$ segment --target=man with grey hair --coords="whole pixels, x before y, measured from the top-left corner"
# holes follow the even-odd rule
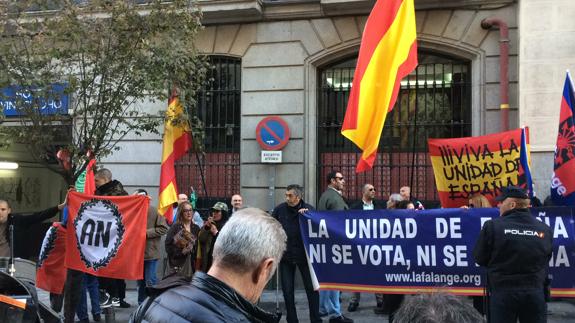
[[[273,210],[272,214],[281,224],[287,235],[287,247],[279,266],[282,290],[287,314],[286,318],[288,323],[294,323],[298,322],[294,296],[294,281],[296,268],[299,269],[307,296],[309,308],[310,322],[322,322],[319,313],[319,292],[314,291],[311,277],[301,233],[299,222],[300,215],[309,210],[313,210],[312,206],[304,202],[303,197],[303,189],[300,185],[292,184],[287,186],[285,194],[285,202],[280,204]]]
[[[190,284],[181,284],[162,293],[154,299],[148,298],[131,317],[131,322],[237,322],[241,321],[258,322],[279,322],[280,316],[265,311],[255,305],[276,268],[285,250],[287,237],[279,222],[260,209],[247,208],[237,212],[221,230],[214,246],[212,266],[207,273],[196,272]]]
[[[408,297],[402,304],[400,309],[395,313],[394,323],[479,323],[485,321],[477,311],[470,304],[465,302],[463,298],[444,293],[434,293],[432,294],[424,294]]]

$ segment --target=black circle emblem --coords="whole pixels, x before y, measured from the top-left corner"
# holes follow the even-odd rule
[[[123,239],[125,229],[117,205],[109,200],[95,199],[81,203],[77,216],[74,221],[74,228],[76,236],[77,244],[81,259],[87,267],[96,270],[107,266],[116,255]]]

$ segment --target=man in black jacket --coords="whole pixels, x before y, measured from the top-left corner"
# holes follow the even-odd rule
[[[287,235],[287,247],[279,266],[282,289],[287,314],[286,318],[288,323],[294,323],[298,322],[297,313],[295,306],[294,293],[294,282],[296,267],[300,271],[307,296],[309,308],[310,322],[322,322],[319,313],[319,292],[314,291],[300,229],[299,218],[302,214],[308,210],[313,210],[312,206],[304,202],[303,197],[303,188],[296,184],[287,185],[285,196],[285,202],[278,205],[274,210],[272,214],[281,224]]]
[[[533,217],[528,209],[530,202],[529,197],[523,189],[513,186],[503,188],[501,195],[496,198],[500,212],[500,217],[486,222],[483,226],[474,249],[474,257],[477,264],[487,267],[488,288],[490,293],[488,321],[492,323],[503,322],[516,322],[518,318],[520,322],[546,322],[546,305],[544,295],[544,284],[551,255],[553,238],[551,229],[547,225]]]
[[[215,243],[213,254],[213,263],[208,273],[196,272],[190,284],[183,283],[179,286],[171,288],[152,300],[148,298],[132,315],[130,322],[169,322],[173,323],[188,322],[278,322],[281,317],[264,311],[255,305],[268,281],[272,276],[286,247],[286,235],[280,224],[273,218],[263,211],[255,208],[246,208],[235,213],[221,230]]]
[[[65,202],[54,207],[51,207],[47,209],[27,216],[18,214],[13,214],[10,205],[8,201],[0,199],[0,257],[10,257],[10,248],[9,229],[10,225],[13,225],[15,231],[24,229],[32,225],[54,217],[56,214],[64,208]],[[15,257],[19,256],[17,250],[15,250]],[[17,249],[15,245],[15,249]]]
[[[350,209],[355,210],[371,210],[386,209],[385,204],[381,203],[375,199],[376,190],[372,184],[367,183],[363,185],[362,190],[362,199],[355,203],[350,206]],[[353,312],[357,310],[359,303],[361,295],[359,292],[353,292],[348,308],[348,312]],[[377,307],[373,309],[376,314],[384,314],[383,307],[383,294],[377,293],[375,294]]]

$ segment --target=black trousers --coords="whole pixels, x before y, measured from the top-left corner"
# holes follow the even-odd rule
[[[401,294],[384,294],[383,297],[383,303],[384,309],[389,315],[388,323],[389,322],[393,322],[395,314],[400,307],[405,297],[405,295]]]
[[[83,272],[71,269],[67,269],[67,275],[64,290],[64,323],[74,323],[75,319],[76,309],[81,300],[82,284],[84,274]]]
[[[492,291],[490,295],[489,304],[489,323],[500,323],[517,322],[518,319],[520,323],[543,323],[547,322],[546,306],[543,287],[534,289],[516,289]]]
[[[314,323],[322,321],[319,315],[319,291],[314,291],[309,268],[307,262],[295,262],[285,261],[281,260],[279,267],[279,270],[283,295],[287,312],[286,317],[288,323],[298,323],[297,312],[295,307],[294,290],[294,283],[296,266],[298,268],[301,274],[308,301],[309,308],[310,322]]]
[[[126,297],[126,285],[124,279],[118,279],[103,277],[99,277],[99,284],[100,288],[104,290],[113,298],[118,298],[122,300]]]

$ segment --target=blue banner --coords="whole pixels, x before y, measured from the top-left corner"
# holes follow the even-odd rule
[[[34,90],[26,90],[21,87],[7,87],[0,90],[0,105],[2,106],[4,115],[8,117],[14,117],[23,115],[22,111],[27,107],[31,107],[39,109],[39,113],[43,115],[63,115],[68,114],[69,96],[65,92],[66,85],[62,84],[51,84],[49,90],[45,91],[45,92],[50,94],[49,97],[45,98],[34,95]]]
[[[463,295],[482,295],[485,282],[485,270],[474,263],[473,248],[484,222],[500,215],[497,208],[473,208],[468,209],[441,209],[417,211],[411,210],[383,210],[365,211],[357,210],[320,212],[312,211],[300,218],[300,226],[308,259],[313,269],[312,275],[316,288],[352,291],[406,294],[428,292],[444,289],[452,293]],[[558,297],[575,297],[575,272],[570,265],[575,264],[574,222],[573,209],[567,207],[533,208],[532,214],[550,226],[554,233],[553,257],[550,261],[550,274],[552,278],[552,295]]]

